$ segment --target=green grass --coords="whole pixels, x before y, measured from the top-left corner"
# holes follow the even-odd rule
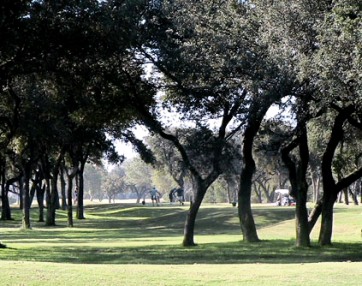
[[[318,227],[312,232],[312,248],[295,248],[294,209],[289,207],[254,206],[253,210],[261,242],[254,244],[243,243],[237,216],[237,209],[227,205],[203,205],[198,216],[195,232],[196,247],[186,248],[181,246],[184,220],[187,212],[187,207],[165,205],[161,207],[138,206],[129,204],[113,204],[111,205],[88,205],[85,212],[86,220],[76,220],[73,228],[67,228],[65,211],[57,211],[57,227],[45,227],[43,223],[36,222],[37,209],[32,209],[32,230],[20,230],[21,214],[19,210],[13,210],[14,221],[0,221],[0,238],[9,248],[0,250],[1,285],[73,285],[74,280],[80,285],[254,285],[302,285],[313,283],[326,283],[330,282],[334,285],[358,285],[362,264],[361,232],[362,224],[362,207],[336,205],[333,245],[324,248],[317,246]]]

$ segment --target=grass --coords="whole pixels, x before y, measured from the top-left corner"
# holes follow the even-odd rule
[[[303,285],[307,283],[333,283],[333,285],[360,285],[359,280],[362,265],[361,230],[362,207],[336,205],[333,245],[321,248],[317,245],[318,227],[312,234],[313,247],[300,249],[295,247],[294,208],[288,207],[254,206],[253,210],[261,242],[254,244],[243,243],[237,216],[237,209],[226,205],[203,205],[198,216],[195,237],[198,247],[185,248],[181,246],[184,219],[187,212],[187,206],[183,207],[165,205],[161,207],[138,206],[130,204],[113,204],[109,205],[87,205],[85,220],[75,220],[75,227],[69,229],[66,225],[66,212],[57,211],[57,226],[48,228],[36,221],[37,209],[32,209],[32,230],[21,230],[20,211],[13,209],[14,221],[0,221],[0,238],[9,248],[0,249],[1,285],[73,285],[74,280],[80,285],[251,285]]]

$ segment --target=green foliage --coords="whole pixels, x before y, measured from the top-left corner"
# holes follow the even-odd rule
[[[331,100],[344,103],[353,102],[357,106],[361,106],[362,91],[362,81],[361,74],[362,68],[361,64],[362,60],[361,48],[362,36],[362,7],[360,1],[350,0],[352,1],[336,1],[330,13],[326,14],[324,21],[320,27],[319,36],[320,46],[313,60],[314,72],[316,76],[312,77],[320,87],[323,93],[324,100]]]

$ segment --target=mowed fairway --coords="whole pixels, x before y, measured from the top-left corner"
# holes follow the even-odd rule
[[[57,227],[49,227],[37,222],[37,208],[32,209],[32,230],[21,230],[20,211],[13,209],[14,221],[0,221],[0,238],[9,248],[0,250],[1,285],[274,285],[303,285],[315,283],[329,283],[333,285],[362,285],[362,239],[361,235],[362,223],[362,207],[337,205],[335,211],[334,246],[320,248],[317,244],[318,227],[312,232],[312,248],[299,249],[294,246],[294,209],[290,207],[277,207],[266,205],[254,205],[253,210],[261,242],[254,244],[243,243],[237,216],[237,209],[224,204],[202,205],[195,228],[197,247],[185,248],[181,246],[184,221],[188,206],[171,206],[167,204],[157,207],[126,204],[88,204],[85,212],[86,220],[74,220],[75,225],[72,229],[66,226],[66,215],[64,211],[57,211]]]

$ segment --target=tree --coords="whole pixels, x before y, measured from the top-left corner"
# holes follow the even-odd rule
[[[125,184],[124,180],[117,172],[113,171],[111,171],[111,172],[104,176],[102,181],[102,185],[101,187],[103,191],[108,198],[108,202],[110,203],[115,202],[116,197],[120,194],[125,192]]]
[[[91,164],[86,164],[84,174],[84,179],[85,183],[84,190],[85,194],[88,194],[90,202],[91,201],[95,199],[102,200],[103,194],[101,187],[101,184],[102,178],[106,172],[102,167]]]
[[[145,199],[146,196],[151,189],[153,184],[152,179],[152,167],[144,162],[139,158],[135,158],[124,163],[125,176],[124,180],[129,189],[137,195],[137,203],[140,203],[141,199]]]
[[[333,172],[333,163],[337,146],[342,143],[345,132],[345,126],[347,122],[354,128],[361,129],[361,87],[362,82],[359,74],[361,73],[360,58],[358,54],[358,45],[361,41],[361,15],[362,7],[359,1],[336,1],[332,6],[330,13],[326,14],[325,20],[320,26],[319,35],[320,47],[310,63],[311,68],[318,76],[314,78],[313,82],[321,93],[318,98],[323,105],[329,107],[335,111],[330,111],[331,118],[333,123],[330,136],[323,154],[322,164],[323,186],[323,194],[321,211],[322,215],[321,229],[319,239],[320,245],[327,245],[331,243],[333,220],[333,206],[339,192],[347,187],[362,176],[362,169],[357,167],[348,175],[336,181]],[[349,49],[352,53],[344,53]]]

